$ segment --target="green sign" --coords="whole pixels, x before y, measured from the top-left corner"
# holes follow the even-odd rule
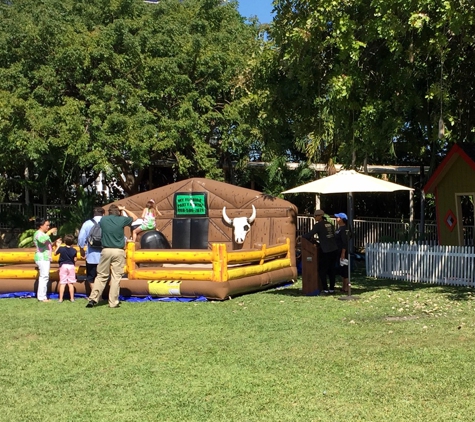
[[[175,193],[175,216],[207,216],[207,193]]]

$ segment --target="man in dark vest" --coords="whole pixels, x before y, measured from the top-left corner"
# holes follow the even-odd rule
[[[123,206],[111,205],[109,208],[109,215],[102,217],[100,224],[102,232],[102,248],[101,257],[97,269],[97,275],[86,307],[91,308],[95,306],[99,301],[110,277],[109,304],[109,308],[119,308],[119,303],[120,281],[122,277],[125,263],[125,245],[126,241],[124,232],[124,228],[130,225],[137,217],[134,213],[128,210]],[[121,215],[122,211],[126,213],[127,217]]]
[[[325,219],[323,210],[317,209],[314,214],[315,223],[311,231],[301,236],[304,238],[311,241],[316,241],[319,249],[318,270],[323,292],[326,293],[334,293],[336,274],[336,269],[335,265],[338,249],[335,237],[334,227],[330,222]],[[330,283],[330,289],[328,290],[327,276],[329,277]],[[315,239],[315,234],[318,237]]]

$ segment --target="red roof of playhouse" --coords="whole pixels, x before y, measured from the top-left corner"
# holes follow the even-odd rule
[[[455,162],[458,157],[462,158],[475,172],[475,145],[463,143],[464,144],[455,144],[444,158],[423,188],[424,193],[434,193],[437,186],[447,173]]]

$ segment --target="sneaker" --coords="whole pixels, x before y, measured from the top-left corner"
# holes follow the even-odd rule
[[[333,290],[329,290],[329,291],[330,294],[334,294],[336,292]]]
[[[327,294],[330,292],[327,290],[322,291],[326,294]]]
[[[90,299],[86,306],[86,308],[90,308],[94,307],[97,303],[95,301],[91,300]]]

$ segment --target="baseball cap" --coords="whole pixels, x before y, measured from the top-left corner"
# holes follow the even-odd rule
[[[322,210],[321,209],[317,209],[316,211],[315,209],[314,215],[316,216],[320,216],[325,214],[326,213]]]
[[[337,218],[340,218],[348,220],[348,218],[346,214],[344,213],[340,213],[333,215]]]

